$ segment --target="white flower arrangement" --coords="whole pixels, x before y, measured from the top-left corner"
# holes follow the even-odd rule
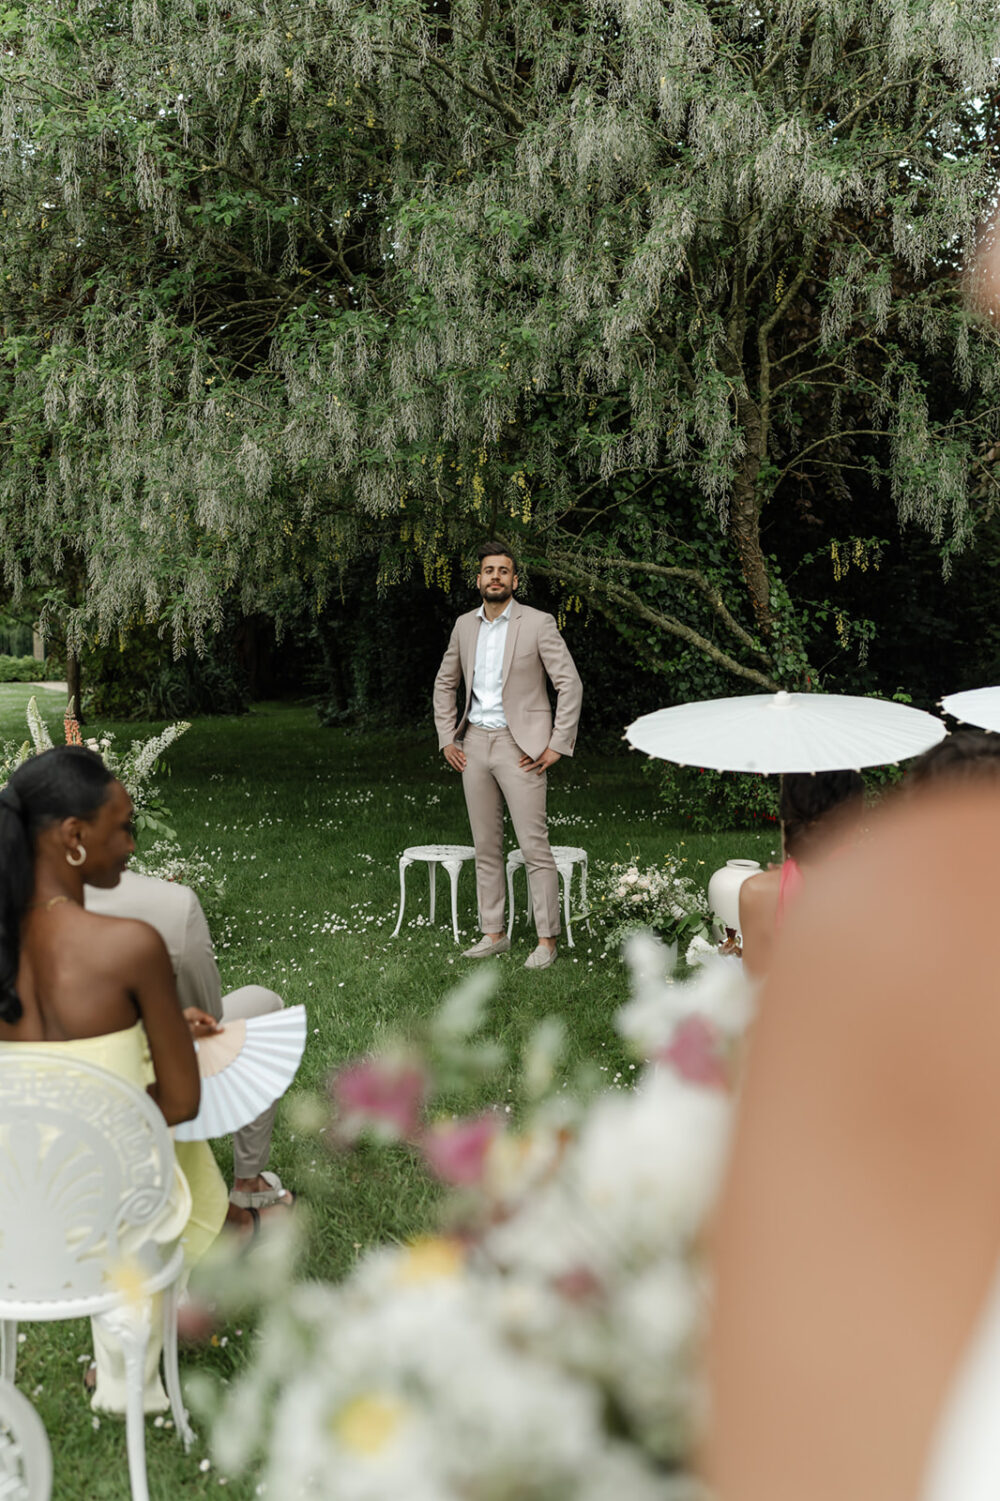
[[[194,889],[204,908],[211,908],[224,895],[225,883],[219,876],[215,864],[196,851],[186,855],[177,841],[160,838],[129,861],[129,869],[137,873],[185,885]]]
[[[262,1479],[270,1501],[379,1501],[402,1494],[415,1501],[689,1501],[703,1492],[685,1469],[703,1405],[693,1357],[706,1303],[699,1240],[720,1179],[729,1126],[728,1057],[748,1008],[697,999],[701,988],[719,988],[706,968],[688,985],[666,980],[664,949],[647,938],[641,980],[648,1032],[660,1039],[632,1091],[605,1090],[587,1100],[557,1087],[556,1074],[520,1129],[468,1120],[449,1127],[456,1150],[440,1174],[462,1186],[447,1203],[453,1232],[369,1252],[340,1285],[295,1284],[292,1265],[262,1267],[256,1295],[263,1308],[262,1327],[251,1366],[212,1396],[214,1457],[224,1473],[235,1474],[262,1460]],[[434,1082],[432,1061],[413,1050],[358,1064],[340,1074],[331,1089],[339,1106],[420,1147],[442,1130],[420,1124]],[[448,1040],[448,1080],[453,1083],[459,1037],[464,1025],[469,1046],[482,1002],[478,974],[476,994],[451,998],[435,1034]],[[253,1276],[246,1258],[218,1276],[222,1296]],[[551,1026],[539,1048],[552,1051]]]
[[[668,856],[659,866],[642,868],[635,861],[603,864],[596,867],[593,885],[595,896],[593,911],[606,927],[604,942],[606,951],[614,952],[631,932],[641,929],[653,931],[668,944],[677,944],[686,951],[695,937],[708,938],[710,934],[710,913],[705,895],[695,880],[684,872],[684,859]]]

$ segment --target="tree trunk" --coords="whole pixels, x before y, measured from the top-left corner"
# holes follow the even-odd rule
[[[735,545],[757,625],[765,637],[772,636],[774,622],[770,598],[770,579],[760,540],[760,510],[753,483],[744,474],[737,478],[730,507],[730,531]]]

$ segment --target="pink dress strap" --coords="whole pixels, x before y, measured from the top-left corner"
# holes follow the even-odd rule
[[[775,929],[780,929],[786,915],[788,904],[793,901],[803,885],[803,875],[800,867],[792,857],[786,857],[781,867],[778,901],[775,919]]]

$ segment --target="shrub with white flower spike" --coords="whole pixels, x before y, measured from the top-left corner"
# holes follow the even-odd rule
[[[161,732],[144,742],[133,741],[129,751],[118,763],[117,774],[127,788],[134,801],[142,795],[145,783],[155,768],[158,761],[167,749],[190,728],[190,722],[180,721],[169,725]]]
[[[101,756],[108,768],[126,787],[134,803],[137,829],[158,841],[146,854],[145,873],[161,875],[168,879],[187,879],[177,872],[182,855],[173,830],[167,822],[170,813],[159,802],[158,788],[149,780],[165,751],[191,727],[188,721],[175,722],[145,741],[133,740],[127,752],[119,753],[111,734],[85,740],[70,703],[64,715],[65,742],[85,746]],[[30,738],[18,748],[7,742],[0,744],[0,785],[4,784],[16,768],[31,756],[52,748],[53,742],[36,700],[33,695],[27,704],[26,715]]]
[[[27,723],[35,754],[40,753],[53,747],[53,741],[39,709],[36,697],[32,695],[29,699],[26,712]]]

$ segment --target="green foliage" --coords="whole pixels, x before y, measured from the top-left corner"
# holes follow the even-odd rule
[[[780,826],[779,813],[780,777],[677,766],[667,762],[649,760],[644,768],[657,785],[658,793],[669,816],[692,831],[719,834],[731,830],[773,831],[777,839]],[[890,765],[866,768],[863,773],[867,799],[874,806],[883,796],[901,783],[905,774],[905,767]]]
[[[808,503],[825,529],[848,484],[885,489],[901,522],[922,529],[949,561],[971,536],[970,480],[997,433],[997,334],[963,309],[952,273],[994,191],[996,18],[989,0],[930,8],[921,0],[656,5],[456,1],[445,12],[401,0],[370,6],[143,0],[73,14],[28,0],[0,16],[9,43],[0,62],[0,555],[10,591],[41,590],[43,621],[68,628],[70,645],[155,621],[173,647],[219,626],[222,599],[281,615],[287,579],[302,581],[319,605],[336,592],[349,559],[376,560],[382,587],[415,575],[444,584],[473,535],[504,528],[522,542],[530,566],[610,618],[643,661],[687,673],[696,656],[754,686],[801,680],[815,658],[815,631],[765,551],[761,533]],[[693,509],[715,529],[715,546],[691,549]]]
[[[648,761],[645,768],[657,784],[659,795],[670,817],[683,826],[697,832],[722,832],[728,830],[756,830],[773,827],[777,834],[779,785],[778,778],[746,773],[720,772],[709,769],[676,766],[668,762]]]
[[[249,687],[226,638],[209,637],[201,654],[192,650],[173,661],[153,628],[136,629],[120,641],[106,646],[88,648],[83,654],[84,705],[88,714],[127,719],[178,718],[193,714],[243,714],[249,707]]]
[[[21,682],[37,682],[49,676],[52,668],[31,656],[16,657],[0,655],[0,683]]]
[[[24,657],[32,654],[33,638],[31,627],[20,619],[0,614],[0,652],[7,656],[16,657]]]

